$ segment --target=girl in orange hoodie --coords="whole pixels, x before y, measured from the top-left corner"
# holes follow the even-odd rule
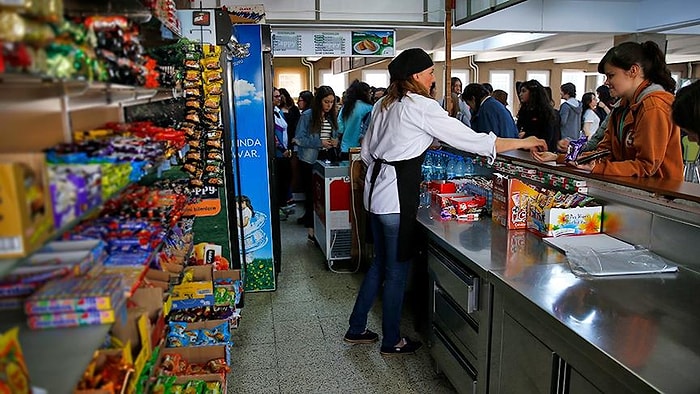
[[[617,45],[609,50],[598,65],[598,72],[606,75],[605,84],[609,87],[613,95],[621,98],[621,104],[613,111],[603,140],[598,144],[598,149],[607,149],[612,152],[607,158],[585,164],[570,163],[578,168],[597,174],[620,176],[649,177],[683,180],[683,169],[680,130],[671,120],[671,108],[674,98],[675,83],[665,62],[663,54],[656,43],[648,41],[643,43],[627,42]],[[550,161],[558,158],[547,152],[533,152],[534,157],[541,161]]]

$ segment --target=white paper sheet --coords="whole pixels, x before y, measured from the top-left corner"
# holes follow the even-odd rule
[[[603,252],[615,250],[621,250],[634,249],[634,245],[628,243],[617,239],[606,234],[593,234],[591,235],[568,236],[560,237],[548,237],[543,239],[546,243],[556,248],[565,253],[572,247],[589,247],[597,252]]]

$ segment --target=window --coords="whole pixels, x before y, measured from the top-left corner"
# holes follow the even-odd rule
[[[676,83],[676,90],[677,90],[681,87],[680,83],[681,79],[681,73],[679,72],[671,72],[671,76],[674,80]]]
[[[580,70],[562,70],[562,84],[570,82],[574,84],[576,88],[576,99],[580,100],[583,94],[586,92],[585,87],[585,72]],[[557,98],[561,99],[560,92],[560,86],[558,87],[552,87],[552,92],[554,103],[558,102]]]
[[[532,80],[536,80],[544,86],[549,86],[550,82],[550,70],[527,70],[527,74],[526,81]]]
[[[372,87],[382,87],[386,88],[389,84],[389,75],[388,71],[384,70],[362,70],[362,80],[366,83]]]
[[[508,104],[507,109],[512,112],[512,108],[514,93],[513,83],[514,77],[514,70],[491,70],[489,73],[489,82],[493,86],[494,90],[502,90],[508,93]]]
[[[305,89],[302,85],[302,75],[298,72],[281,72],[276,75],[275,86],[279,88],[285,88],[290,94],[294,99],[298,94],[298,93]]]
[[[470,74],[468,69],[452,69],[451,72],[451,77],[455,77],[459,78],[462,83],[463,87],[463,88],[470,83],[470,79],[469,78]]]
[[[328,70],[319,70],[320,82],[320,86],[324,85],[329,86],[332,88],[336,96],[341,97],[343,93],[347,87],[347,73],[337,74],[333,74],[332,70],[328,69]]]

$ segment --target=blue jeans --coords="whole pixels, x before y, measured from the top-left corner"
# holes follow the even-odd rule
[[[353,334],[361,334],[366,328],[368,314],[381,287],[384,286],[382,316],[382,346],[392,347],[400,341],[400,324],[404,294],[410,262],[397,262],[399,227],[399,214],[387,214],[379,215],[370,213],[370,220],[373,236],[375,257],[362,283],[349,321],[350,327],[348,333]]]

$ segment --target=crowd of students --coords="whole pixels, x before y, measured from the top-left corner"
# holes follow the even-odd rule
[[[557,111],[554,106],[551,90],[536,80],[515,83],[520,104],[515,119],[507,108],[507,93],[500,90],[494,91],[490,84],[471,83],[463,88],[460,78],[451,78],[450,109],[444,100],[439,104],[448,114],[478,133],[492,133],[501,138],[517,138],[536,137],[547,142],[547,150],[534,154],[535,159],[542,161],[556,160],[596,174],[636,177],[655,177],[683,180],[681,130],[694,139],[700,110],[691,111],[699,89],[697,83],[678,93],[678,109],[672,113],[676,87],[658,45],[649,41],[644,43],[626,42],[611,48],[598,65],[598,71],[606,76],[606,82],[594,92],[586,92],[578,101],[575,84],[565,82],[560,88],[562,103]],[[311,195],[312,166],[317,159],[347,160],[349,149],[359,146],[370,122],[373,105],[387,93],[387,89],[370,87],[367,83],[355,79],[342,95],[343,101],[329,86],[321,86],[312,91],[300,91],[296,106],[286,89],[275,89],[276,145],[277,199],[280,203],[280,217],[285,220],[291,208],[291,181],[296,178],[305,195]],[[581,151],[610,150],[609,156],[584,164],[579,164],[574,160],[566,161],[566,153],[572,140],[580,143],[582,136],[587,139]],[[304,205],[305,214],[297,221],[308,229],[309,239],[313,240],[312,200],[307,198]],[[435,83],[431,83],[427,95],[435,99]]]

